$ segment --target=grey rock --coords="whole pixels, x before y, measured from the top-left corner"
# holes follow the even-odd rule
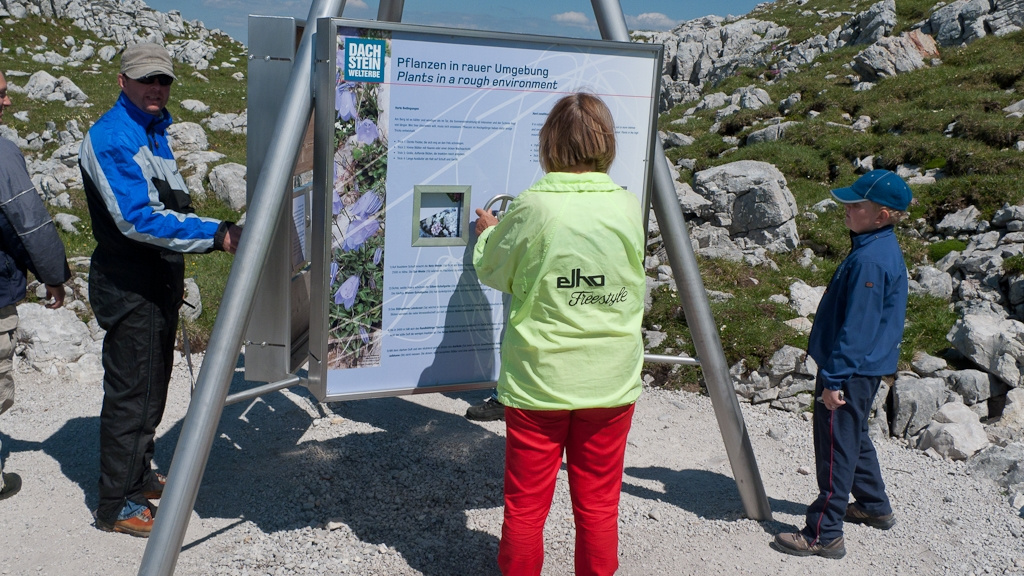
[[[782,380],[777,388],[779,391],[778,398],[783,399],[793,397],[802,394],[812,394],[815,389],[815,379],[802,376],[795,376],[789,375]]]
[[[1006,403],[999,421],[1000,426],[1019,432],[1024,432],[1024,389],[1020,388],[1016,388],[1006,393]]]
[[[985,17],[991,10],[992,5],[989,0],[958,0],[936,9],[928,19],[923,31],[934,36],[939,45],[952,46],[970,42],[986,35],[985,26]]]
[[[805,350],[788,345],[785,345],[774,353],[768,363],[769,371],[769,375],[773,383],[779,383],[786,376],[795,373],[804,360],[807,355]]]
[[[1024,324],[1016,320],[1002,318],[989,314],[968,314],[956,321],[947,336],[953,347],[984,370],[1000,379],[1011,388],[1019,386],[1021,382],[1021,372],[1020,363],[1024,358],[1024,344],[1021,339],[1024,334]]]
[[[782,139],[787,129],[799,123],[792,121],[787,121],[758,130],[754,131],[747,135],[746,140],[746,145],[751,145],[763,142],[772,142]]]
[[[797,211],[795,201],[781,172],[769,163],[746,160],[731,163],[698,172],[694,175],[694,190],[711,202],[701,210],[701,216],[716,226],[727,228],[732,238],[741,238],[774,252],[784,252],[794,249],[799,242],[794,219]]]
[[[63,308],[51,310],[39,304],[31,303],[22,303],[18,305],[19,323],[15,336],[18,342],[26,346],[24,354],[26,358],[32,365],[39,366],[54,362],[76,362],[84,353],[100,353],[100,345],[92,337],[88,328],[73,311]]]
[[[246,207],[246,167],[236,163],[226,163],[214,167],[209,174],[210,185],[217,198],[227,203],[232,210],[241,211]]]
[[[209,106],[199,100],[191,99],[185,99],[180,102],[181,107],[192,112],[201,113],[206,113],[210,110]]]
[[[972,474],[993,480],[1001,486],[1006,487],[1024,482],[1024,443],[1016,442],[1003,446],[993,445],[981,451],[968,461],[967,468]]]
[[[792,308],[800,317],[806,317],[816,312],[819,303],[825,291],[825,287],[813,287],[805,283],[801,280],[795,280],[789,287],[790,294],[789,299]]]
[[[911,365],[917,373],[922,376],[932,376],[941,370],[947,369],[947,362],[943,359],[935,357],[923,352],[919,351],[914,354]]]
[[[951,299],[953,292],[953,280],[950,274],[937,268],[930,266],[920,266],[915,270],[914,279],[915,283],[911,293],[920,294],[925,294],[948,301]]]
[[[933,449],[944,457],[956,460],[965,460],[989,445],[989,441],[977,415],[963,404],[953,402],[943,405],[933,417],[933,421],[926,427],[919,440],[917,447],[922,450]]]
[[[915,435],[927,426],[941,405],[945,403],[946,393],[945,382],[939,378],[916,378],[900,376],[893,385],[893,402],[892,435],[902,437],[911,437]]]
[[[796,104],[801,101],[802,95],[798,92],[789,95],[789,96],[780,102],[778,109],[781,114],[788,115]]]
[[[873,81],[883,77],[889,77],[927,67],[925,59],[938,55],[937,47],[931,36],[916,30],[911,32],[902,34],[898,37],[886,37],[879,40],[855,56],[852,65],[853,70],[865,81]]]
[[[954,236],[961,234],[977,232],[980,228],[981,214],[979,210],[974,206],[969,206],[954,213],[946,215],[936,226],[936,231],[942,234]]]
[[[194,279],[190,277],[185,279],[185,294],[182,307],[180,309],[180,313],[183,318],[190,322],[194,322],[198,319],[202,312],[202,305],[200,291],[198,286]]]
[[[962,396],[965,404],[970,405],[981,403],[994,396],[1005,394],[1008,389],[1007,385],[986,372],[972,369],[967,369],[953,372],[947,377],[952,389]]]
[[[238,114],[231,113],[223,114],[215,112],[210,118],[203,119],[202,123],[206,125],[210,130],[217,131],[229,131],[233,133],[246,133],[247,127],[247,113],[245,112]]]
[[[873,5],[867,10],[851,18],[843,28],[839,36],[842,42],[850,44],[870,44],[890,34],[897,24],[895,0],[884,0]]]
[[[663,146],[666,150],[669,149],[682,146],[688,146],[693,144],[695,140],[693,137],[687,135],[674,132],[663,131],[659,131],[659,138],[662,140]]]
[[[63,213],[54,214],[53,220],[59,229],[71,234],[78,234],[78,230],[76,226],[81,220],[80,218],[71,214]]]
[[[171,148],[176,154],[180,153],[200,151],[205,151],[209,146],[207,135],[203,127],[199,124],[191,122],[179,122],[171,125],[167,130],[167,134]]]

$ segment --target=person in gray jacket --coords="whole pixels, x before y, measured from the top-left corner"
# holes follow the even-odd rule
[[[71,275],[64,248],[51,217],[30,179],[24,157],[15,143],[0,137],[0,415],[13,405],[15,389],[12,371],[12,362],[14,351],[14,332],[18,324],[17,303],[25,297],[27,284],[26,271],[31,270],[35,277],[46,285],[48,308],[56,309],[63,305],[65,295],[63,283],[70,279]],[[0,500],[13,496],[21,489],[21,479],[16,473],[4,473],[0,460]],[[0,72],[0,123],[2,123],[4,109],[11,105],[5,76]]]

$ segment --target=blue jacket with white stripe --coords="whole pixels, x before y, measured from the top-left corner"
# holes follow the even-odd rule
[[[139,109],[122,92],[115,105],[90,128],[80,150],[79,161],[97,245],[92,265],[101,267],[107,276],[115,275],[126,284],[123,288],[141,291],[166,289],[168,281],[177,293],[183,280],[183,253],[203,253],[221,248],[228,223],[194,214],[190,196],[167,141],[166,130],[173,120],[165,108],[158,117]]]

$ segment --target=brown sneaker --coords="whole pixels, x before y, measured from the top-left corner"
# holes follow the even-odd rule
[[[800,532],[795,533],[785,533],[776,535],[773,543],[776,550],[788,554],[796,556],[820,556],[824,558],[837,559],[844,557],[846,552],[842,535],[825,545],[818,543],[812,545]]]
[[[877,529],[886,530],[890,529],[896,522],[894,513],[878,516],[871,515],[862,508],[858,503],[854,502],[847,507],[844,520],[847,522],[866,525]]]
[[[102,531],[123,533],[138,537],[149,538],[154,521],[149,509],[144,507],[139,513],[132,517],[122,520],[117,520],[112,524],[96,519],[95,526]]]
[[[152,500],[161,498],[166,482],[166,476],[162,474],[156,473],[154,475],[159,486],[150,489],[142,493],[143,497]]]

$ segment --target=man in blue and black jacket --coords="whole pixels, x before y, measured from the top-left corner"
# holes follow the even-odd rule
[[[14,351],[14,332],[18,325],[17,303],[25,297],[27,284],[26,271],[30,269],[37,279],[45,284],[49,308],[59,308],[63,303],[65,296],[63,283],[70,279],[71,274],[66,259],[65,250],[52,220],[29,176],[24,157],[16,144],[0,136],[0,415],[13,405],[15,387],[12,371],[12,362]],[[0,501],[20,491],[21,479],[16,473],[3,473],[0,461]],[[5,108],[11,105],[4,75],[0,72],[0,123]]]
[[[103,344],[104,398],[101,414],[99,504],[96,514],[97,528],[148,538],[153,523],[151,499],[160,498],[166,478],[152,470],[155,430],[163,415],[171,372],[178,311],[184,296],[184,253],[204,253],[219,249],[234,254],[242,230],[233,223],[195,215],[190,196],[168,144],[166,130],[173,120],[166,109],[175,75],[169,52],[159,44],[143,43],[127,47],[122,56],[118,82],[122,91],[114,106],[91,127],[80,150],[80,166],[97,245],[92,257],[90,272],[90,300],[99,325],[107,331]]]

